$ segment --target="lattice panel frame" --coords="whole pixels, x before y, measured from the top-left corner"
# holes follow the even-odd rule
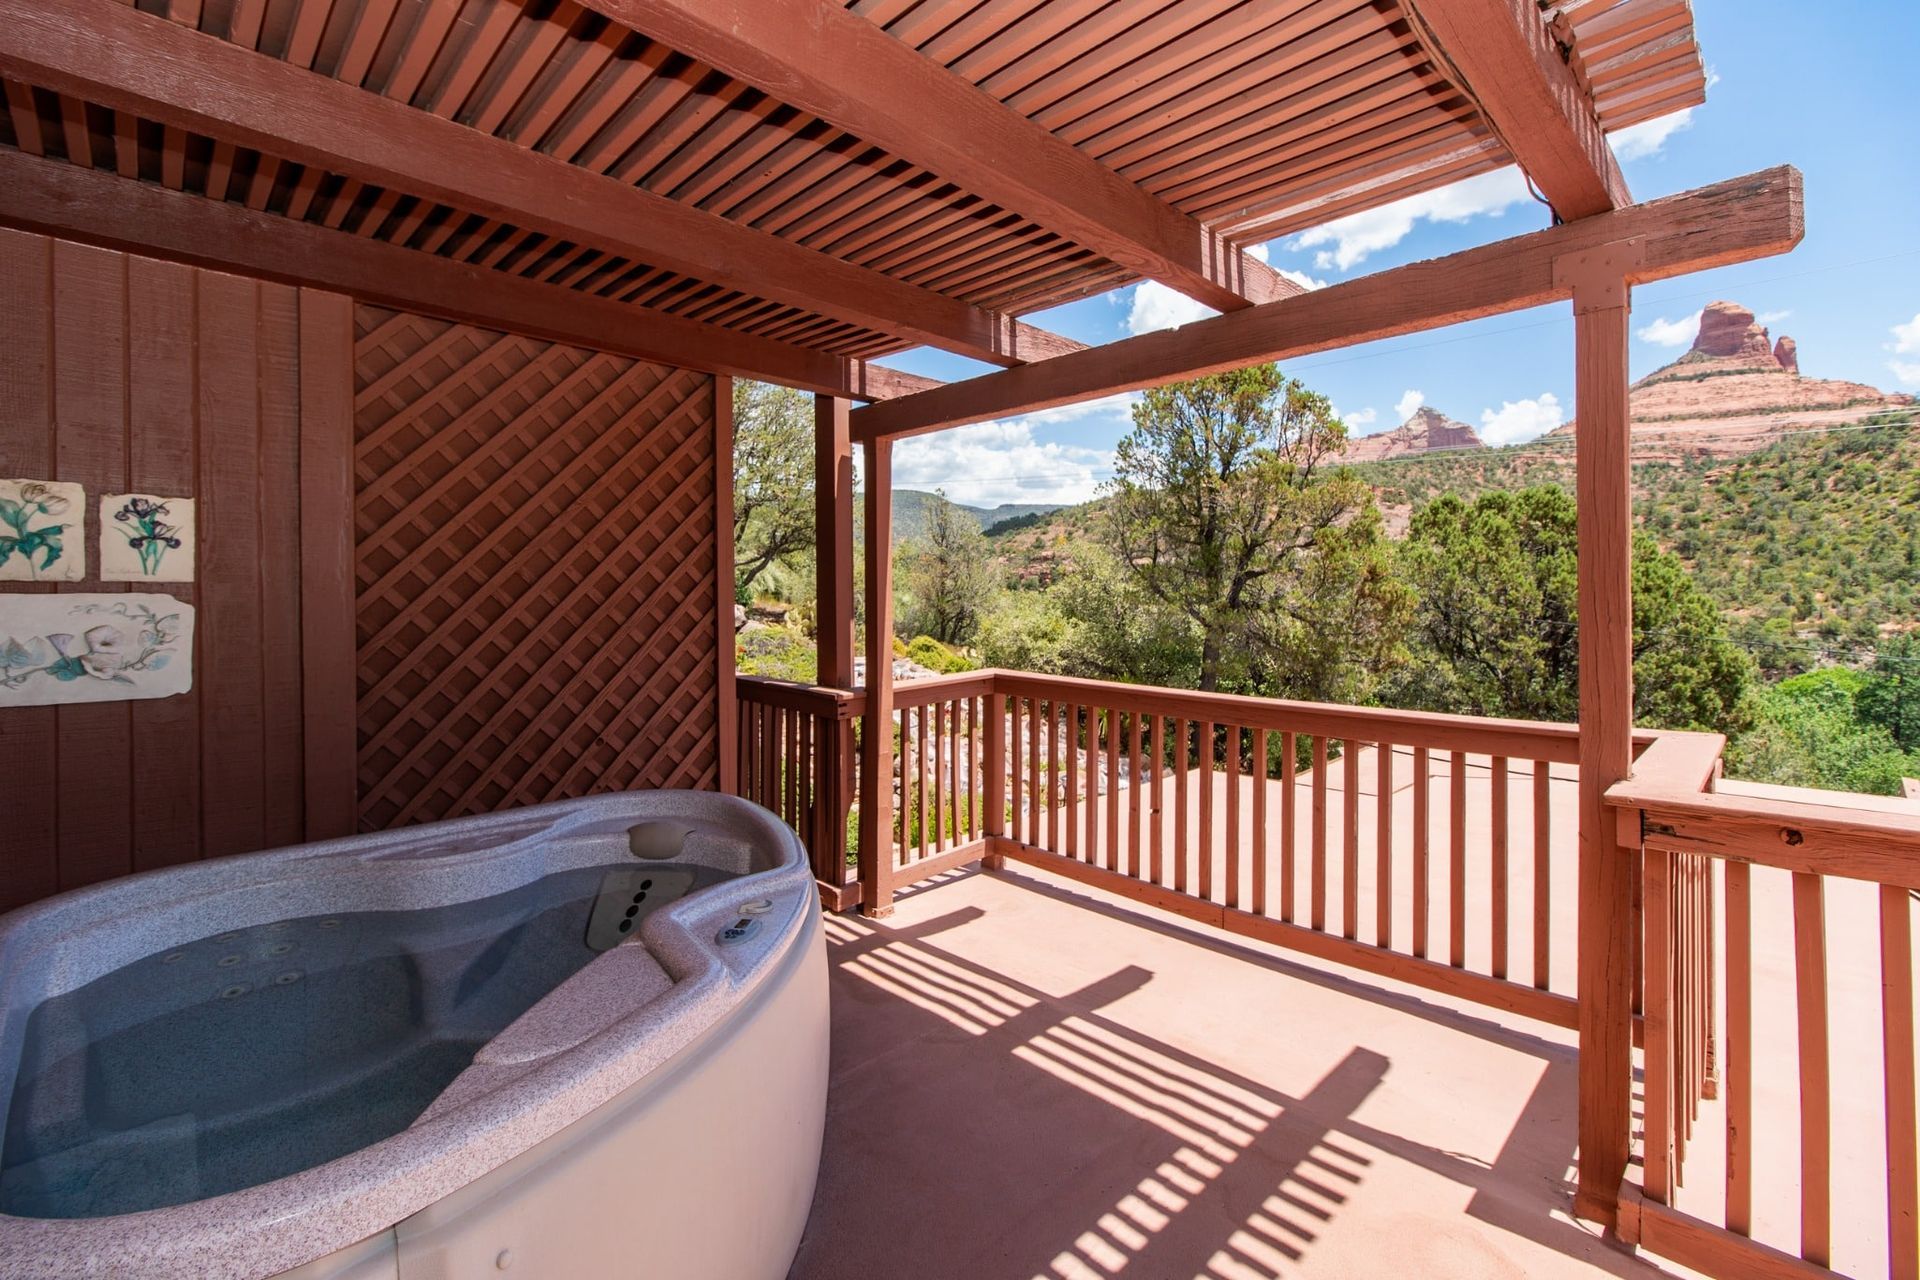
[[[613,790],[715,785],[718,779],[715,392],[712,376],[372,306],[356,308],[354,465],[359,818],[366,830]]]

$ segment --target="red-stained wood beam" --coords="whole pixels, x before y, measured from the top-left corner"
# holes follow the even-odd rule
[[[830,395],[869,398],[925,384],[925,379],[786,343],[746,335],[246,208],[14,151],[0,151],[0,224],[135,253],[297,285],[322,288],[390,306],[682,367],[768,380]]]
[[[1636,284],[1787,252],[1804,233],[1802,177],[1796,168],[1783,166],[1673,196],[1361,278],[1261,306],[1099,346],[1043,364],[989,374],[853,411],[855,441],[899,437],[1155,386],[1248,365],[1397,336],[1566,299],[1572,289],[1556,276],[1555,261],[1565,255],[1620,241],[1642,240],[1644,257],[1627,279]]]
[[[1438,53],[1438,70],[1473,100],[1521,167],[1562,220],[1575,220],[1629,205],[1632,199],[1588,94],[1584,91],[1534,0],[1401,0],[1424,42]]]
[[[581,0],[582,4],[787,102],[1146,277],[1225,312],[1291,295],[1301,288],[1076,147],[834,0]]]
[[[652,193],[376,94],[107,0],[65,0],[51,7],[35,0],[0,0],[0,72],[13,79],[240,146],[500,220],[744,292],[1006,367],[1078,349],[1083,344]]]

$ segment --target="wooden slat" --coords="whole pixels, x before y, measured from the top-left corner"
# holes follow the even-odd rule
[[[1143,818],[1141,761],[1143,726],[1142,717],[1136,714],[1128,717],[1131,734],[1128,753],[1129,816],[1127,857],[1129,877],[1139,878],[1142,873],[1142,836],[1141,827]]]
[[[1543,760],[1534,760],[1533,765],[1532,817],[1533,851],[1533,963],[1532,967],[1533,985],[1540,990],[1549,989],[1551,972],[1551,781],[1549,763]]]
[[[877,393],[865,367],[824,353],[547,286],[324,228],[16,152],[0,151],[0,222],[93,244],[286,283],[312,286],[383,304],[684,367],[771,380],[819,392],[860,398]]]
[[[1467,758],[1465,753],[1457,751],[1451,755],[1449,774],[1449,962],[1455,967],[1465,967],[1466,921],[1466,850]]]
[[[1644,1088],[1645,1098],[1644,1189],[1649,1199],[1661,1203],[1671,1202],[1675,1162],[1674,1018],[1673,889],[1674,855],[1649,851],[1646,864],[1646,970],[1645,1059]]]
[[[1801,1256],[1818,1266],[1831,1264],[1831,1192],[1832,1126],[1824,881],[1817,875],[1798,873],[1793,876],[1795,983],[1799,1067]]]
[[[1241,853],[1239,734],[1239,726],[1225,725],[1226,802],[1224,820],[1224,905],[1238,908]]]
[[[1255,915],[1268,914],[1268,882],[1270,855],[1268,823],[1269,761],[1268,734],[1263,730],[1255,730],[1252,735],[1253,747],[1252,779],[1253,783],[1250,852],[1252,863],[1251,908]]]
[[[1297,784],[1297,739],[1292,732],[1281,734],[1282,803],[1281,822],[1281,919],[1290,923],[1295,920],[1296,872]]]
[[[1120,866],[1120,823],[1119,776],[1120,744],[1123,735],[1121,711],[1117,708],[1109,709],[1105,726],[1105,759],[1104,774],[1106,781],[1105,806],[1105,864],[1108,870],[1118,870]]]
[[[1022,214],[1141,276],[1156,279],[1219,310],[1292,294],[1297,289],[1260,262],[1219,241],[1197,222],[1121,178],[1106,166],[845,7],[811,0],[583,0],[586,6],[668,43],[1000,206]]]
[[[56,14],[29,0],[0,0],[0,20],[10,31],[0,70],[49,88],[174,127],[480,214],[559,240],[586,244],[705,281],[997,364],[1019,364],[1029,353],[1078,347],[1017,321],[665,197],[358,88],[159,20],[111,0],[68,0]],[[123,74],[136,61],[145,72],[137,78]]]
[[[1358,938],[1359,891],[1359,760],[1360,744],[1351,738],[1342,742],[1343,801],[1342,815],[1342,935],[1351,941]]]
[[[1883,885],[1879,890],[1883,1044],[1885,1073],[1886,1139],[1888,1173],[1889,1275],[1894,1280],[1914,1280],[1920,1273],[1920,1159],[1920,1131],[1916,1125],[1916,1067],[1912,901],[1908,891]]]
[[[1375,944],[1385,948],[1392,948],[1393,884],[1393,776],[1394,754],[1393,744],[1385,741],[1376,744],[1376,864],[1375,869],[1376,903]]]
[[[1099,782],[1101,752],[1099,735],[1103,711],[1089,702],[1086,708],[1086,741],[1084,767],[1085,844],[1084,857],[1090,865],[1100,860],[1099,817],[1101,805]]]
[[[1405,0],[1407,10],[1422,34],[1439,48],[1441,73],[1467,91],[1561,219],[1572,221],[1629,204],[1629,192],[1590,98],[1567,63],[1535,0]]]
[[[1507,978],[1509,934],[1509,775],[1507,758],[1497,756],[1492,759],[1490,773],[1491,799],[1491,975],[1497,978]]]
[[[1534,306],[1569,297],[1571,288],[1556,278],[1554,263],[1563,256],[1613,243],[1639,239],[1644,255],[1629,277],[1635,284],[1787,252],[1803,235],[1801,177],[1795,169],[1782,167],[1425,262],[1414,263],[1250,309],[1108,344],[1040,364],[982,376],[854,412],[855,438],[900,436],[1080,401],[1272,360],[1282,360]]]
[[[1150,839],[1149,878],[1153,884],[1164,884],[1165,825],[1162,807],[1164,769],[1166,757],[1166,720],[1157,714],[1150,717],[1149,762],[1150,781]]]
[[[1188,792],[1192,767],[1190,754],[1191,726],[1187,719],[1176,717],[1173,722],[1177,726],[1173,759],[1176,775],[1175,815],[1174,890],[1183,894],[1188,884],[1188,856],[1189,842],[1188,831],[1189,809]]]
[[[1061,779],[1065,801],[1063,819],[1062,845],[1056,846],[1056,850],[1070,857],[1079,855],[1080,834],[1079,809],[1080,778],[1078,750],[1079,725],[1082,711],[1077,704],[1067,703],[1064,721],[1063,761]]]
[[[1725,1191],[1725,1222],[1728,1229],[1743,1236],[1751,1233],[1753,1185],[1753,1062],[1752,995],[1753,952],[1751,930],[1750,866],[1730,861],[1726,866],[1725,960],[1727,1037],[1725,1067],[1725,1101],[1727,1132]]]
[[[1412,889],[1413,914],[1412,927],[1412,948],[1414,956],[1423,958],[1427,955],[1430,918],[1429,875],[1430,834],[1429,756],[1425,747],[1416,747],[1413,752]]]
[[[1324,931],[1326,924],[1327,887],[1327,786],[1328,756],[1327,737],[1315,736],[1313,747],[1313,774],[1311,792],[1310,834],[1311,838],[1310,897],[1310,927],[1317,931]]]

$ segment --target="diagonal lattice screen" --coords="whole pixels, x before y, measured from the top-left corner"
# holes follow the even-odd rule
[[[711,786],[716,780],[714,398],[711,376],[364,305],[356,316],[355,501],[360,824],[369,829],[634,787]]]

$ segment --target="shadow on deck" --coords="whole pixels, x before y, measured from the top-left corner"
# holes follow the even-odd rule
[[[832,1087],[821,1181],[794,1280],[840,1277],[1153,1277],[1662,1275],[1567,1215],[1575,1110],[1574,1052],[1566,1034],[1389,982],[1369,983],[1261,945],[1218,937],[1039,872],[954,874],[904,895],[889,922],[833,917],[828,924],[834,1002]]]

